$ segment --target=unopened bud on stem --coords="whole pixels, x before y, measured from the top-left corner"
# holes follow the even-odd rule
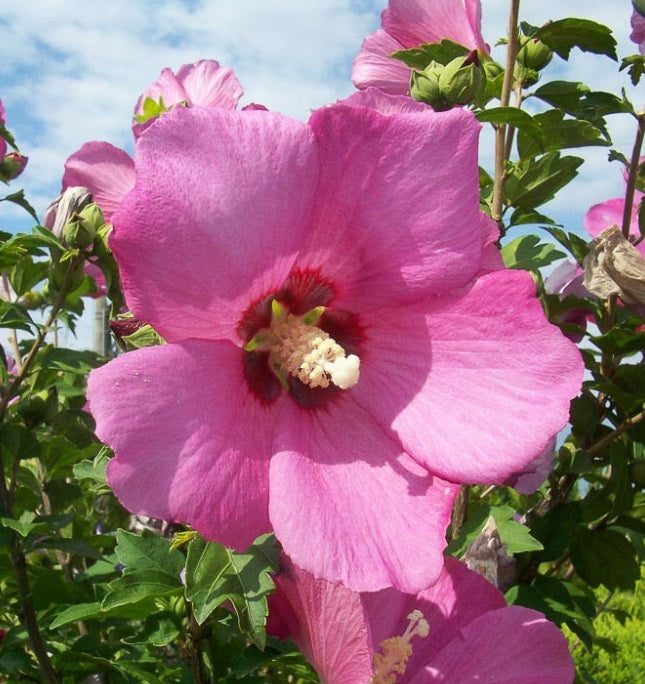
[[[92,196],[90,192],[87,188],[80,186],[74,186],[68,188],[55,200],[49,205],[45,213],[45,226],[53,232],[59,239],[63,239],[63,229],[66,224],[74,219],[75,214],[80,213],[83,208],[92,202]]]

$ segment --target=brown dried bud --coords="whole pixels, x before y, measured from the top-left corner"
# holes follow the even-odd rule
[[[515,581],[515,559],[507,554],[506,547],[500,538],[494,518],[490,516],[484,527],[478,536],[469,547],[462,559],[470,569],[476,572],[503,591],[507,590]]]
[[[602,232],[599,237],[592,241],[589,252],[584,262],[584,284],[587,289],[598,296],[605,299],[617,294],[626,304],[634,304],[645,305],[645,258],[640,253],[623,235],[618,226],[613,225]]]

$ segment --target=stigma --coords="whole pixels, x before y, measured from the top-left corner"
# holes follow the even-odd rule
[[[304,384],[312,388],[327,388],[332,384],[341,389],[347,389],[358,383],[360,371],[360,358],[354,354],[347,355],[344,349],[328,333],[315,325],[325,311],[323,306],[316,307],[301,316],[292,315],[276,298],[272,302],[272,315],[270,327],[261,330],[245,345],[245,351],[268,351],[271,366],[283,385],[287,387],[287,378],[290,374]]]

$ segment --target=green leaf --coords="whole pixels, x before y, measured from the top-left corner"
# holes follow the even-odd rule
[[[16,303],[0,300],[0,327],[17,329],[25,331],[32,334],[36,325],[24,307]]]
[[[162,611],[146,617],[143,629],[130,637],[123,639],[124,643],[133,644],[152,644],[153,646],[162,647],[167,645],[179,636],[181,632],[176,623],[174,614],[167,611]]]
[[[17,519],[6,517],[0,517],[0,525],[14,530],[23,537],[36,533],[41,534],[45,534],[57,529],[60,529],[70,524],[74,519],[74,514],[36,516],[33,511],[26,511]]]
[[[543,545],[531,535],[529,528],[512,519],[516,512],[511,506],[495,506],[491,508],[491,515],[494,517],[497,530],[501,540],[506,546],[509,556],[518,553],[543,550]]]
[[[534,116],[534,122],[541,128],[542,134],[540,140],[535,140],[534,136],[527,131],[520,131],[517,142],[519,157],[524,158],[536,156],[543,152],[556,151],[562,149],[595,146],[609,146],[610,142],[604,137],[602,131],[588,121],[572,119],[564,119],[564,112],[556,110],[551,110]]]
[[[573,428],[573,434],[580,437],[593,437],[600,420],[600,410],[596,398],[587,392],[583,392],[571,401],[570,408],[570,418]]]
[[[625,458],[625,445],[619,441],[610,444],[610,461],[611,467],[610,484],[610,488],[613,498],[612,513],[629,513],[634,504],[634,494],[632,488],[631,474],[629,464]]]
[[[52,232],[43,226],[37,225],[32,228],[32,232],[28,234],[22,233],[16,235],[12,240],[17,244],[29,249],[38,248],[46,248],[53,249],[60,252],[65,252],[66,248]]]
[[[22,189],[18,191],[10,194],[0,199],[0,201],[8,201],[17,205],[24,209],[36,222],[38,222],[38,218],[36,213],[34,209],[31,205],[26,199],[24,193]]]
[[[613,37],[611,29],[601,24],[587,19],[575,18],[567,18],[549,22],[538,29],[538,31],[533,35],[567,61],[572,48],[577,47],[583,51],[606,55],[617,62],[616,41]]]
[[[270,535],[261,536],[245,553],[235,553],[218,544],[207,542],[200,538],[193,539],[189,544],[186,568],[186,597],[192,604],[195,618],[200,625],[226,600],[230,601],[236,613],[240,630],[246,633],[259,649],[263,650],[266,642],[265,623],[268,612],[267,595],[275,588],[268,572],[278,570],[275,539]]]
[[[522,270],[536,270],[566,256],[565,254],[557,250],[555,246],[551,243],[541,243],[539,237],[535,235],[525,235],[517,238],[505,245],[501,250],[502,257],[507,268]]]
[[[59,612],[50,625],[50,629],[56,629],[69,623],[94,617],[107,615],[100,607],[100,602],[94,602],[92,603],[82,603],[71,606]]]
[[[125,567],[124,574],[129,574],[133,571],[139,571],[148,569],[162,572],[168,575],[169,579],[178,579],[184,565],[183,557],[180,552],[171,550],[171,541],[148,530],[144,530],[141,536],[121,529],[117,533],[117,545],[115,551],[119,560]]]
[[[549,152],[537,160],[533,159],[525,159],[510,165],[506,186],[506,203],[512,206],[527,209],[532,209],[554,198],[557,192],[570,182],[577,174],[577,169],[583,162],[582,158],[570,156],[561,157],[558,152]]]
[[[47,263],[42,261],[35,261],[29,256],[25,256],[19,260],[10,272],[10,279],[14,290],[18,296],[22,295],[33,288],[39,283],[47,277],[48,269]]]
[[[411,68],[421,70],[428,66],[433,61],[445,65],[457,57],[468,55],[469,48],[463,46],[444,38],[440,43],[435,43],[423,44],[416,48],[394,52],[390,57],[402,61]]]
[[[138,602],[148,598],[157,598],[180,592],[182,585],[179,579],[171,579],[166,571],[160,570],[147,569],[140,571],[132,571],[112,581],[108,586],[108,591],[101,604],[102,610],[109,610],[116,607]]]
[[[92,369],[101,365],[102,361],[101,357],[94,352],[86,350],[84,351],[64,348],[48,345],[41,350],[38,358],[41,368],[45,368],[69,373],[85,375]]]
[[[476,118],[482,123],[486,122],[498,125],[502,124],[506,125],[510,125],[522,131],[533,140],[535,145],[538,147],[544,146],[544,140],[543,131],[538,121],[525,111],[516,107],[497,107],[480,111],[476,114]]]
[[[539,562],[552,561],[560,557],[568,547],[573,533],[579,527],[580,513],[580,506],[578,502],[557,505],[542,516],[535,519],[531,525],[531,534],[544,545],[544,550],[537,555]]]
[[[111,457],[111,450],[107,447],[103,446],[94,459],[86,459],[75,464],[73,468],[73,474],[78,479],[89,479],[101,486],[107,486],[106,477],[106,469]]]
[[[128,349],[136,349],[164,344],[165,344],[165,340],[156,332],[152,326],[146,324],[143,325],[130,335],[124,335],[122,338]]]
[[[543,85],[529,96],[538,98],[574,117],[590,121],[599,129],[606,133],[606,123],[604,117],[610,114],[625,113],[631,113],[634,107],[623,97],[622,99],[612,93],[600,91],[593,91],[581,82],[553,81]]]
[[[449,555],[457,557],[462,557],[469,547],[476,539],[484,527],[490,515],[490,506],[482,506],[471,511],[469,506],[467,521],[460,527],[457,538],[452,540],[445,551]]]
[[[571,543],[571,559],[575,569],[581,579],[593,587],[603,584],[610,591],[621,589],[633,590],[635,583],[640,578],[640,571],[634,547],[624,535],[610,528],[590,530],[580,526]]]
[[[509,227],[518,225],[535,224],[552,224],[555,222],[551,218],[531,209],[518,208],[513,213],[508,223]]]
[[[56,549],[64,551],[67,553],[87,558],[98,560],[102,558],[102,554],[84,541],[80,539],[76,539],[57,537],[49,537],[43,538],[41,537],[33,543],[33,549]]]
[[[553,226],[543,228],[562,245],[567,249],[581,266],[589,250],[589,246],[587,242],[577,235],[573,233],[568,233],[557,227]]]
[[[621,63],[620,70],[621,71],[626,69],[630,77],[631,83],[636,86],[639,83],[640,79],[645,72],[645,56],[637,54],[624,58]]]
[[[180,575],[184,565],[183,555],[179,551],[171,549],[171,541],[144,529],[141,536],[121,530],[117,530],[117,544],[115,552],[120,562],[125,566],[122,576],[109,583],[109,590],[102,602],[102,608],[106,610],[133,602],[141,601],[146,598],[162,596],[178,591],[182,586]]]
[[[15,151],[18,151],[15,141],[14,137],[8,129],[4,125],[0,119],[0,138],[4,139]]]

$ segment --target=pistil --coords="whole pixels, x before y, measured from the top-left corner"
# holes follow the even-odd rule
[[[272,303],[272,320],[270,328],[261,330],[245,346],[245,351],[268,351],[270,355],[270,362],[277,376],[286,384],[286,378],[289,374],[311,388],[326,388],[332,383],[341,389],[348,389],[358,382],[359,376],[360,358],[354,354],[346,355],[345,350],[326,332],[315,325],[324,311],[324,307],[316,307],[302,316],[296,316],[288,312],[281,303],[274,299]]]

